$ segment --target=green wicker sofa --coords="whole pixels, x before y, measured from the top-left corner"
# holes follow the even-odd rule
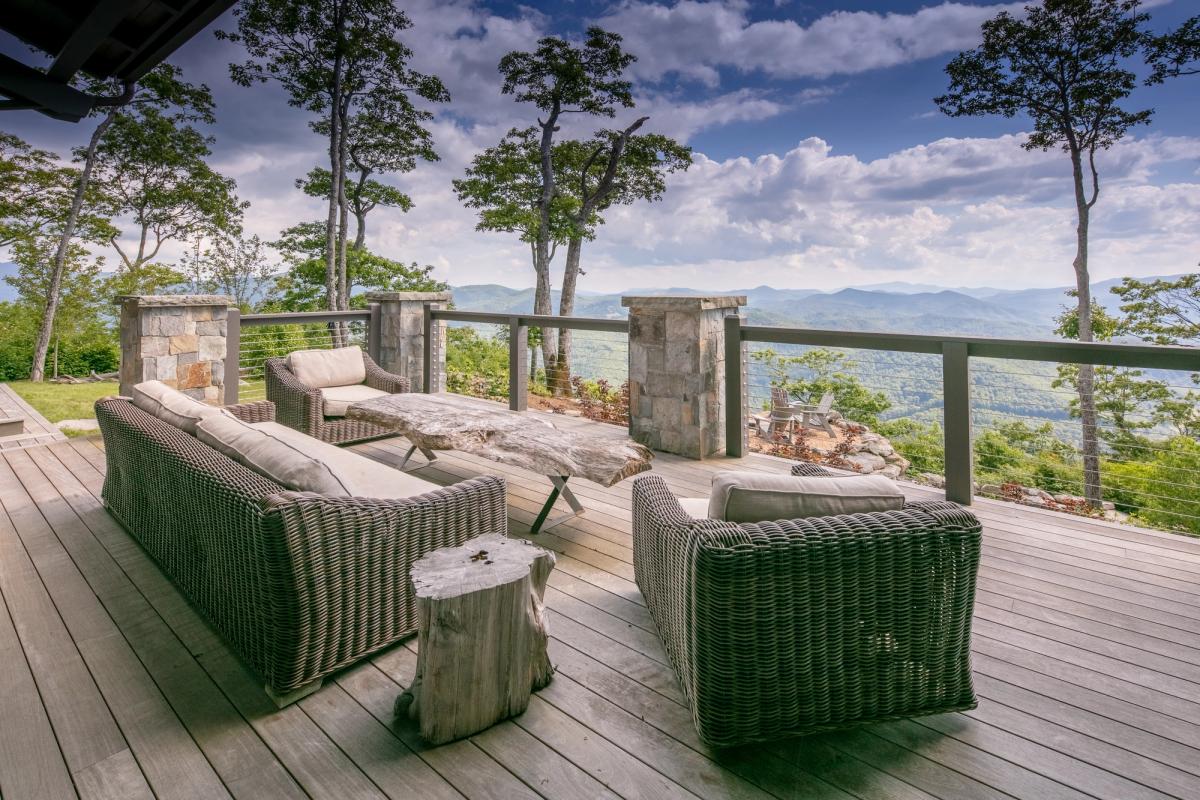
[[[972,513],[949,502],[915,502],[895,511],[754,523],[734,523],[688,516],[660,476],[641,477],[633,484],[633,556],[636,580],[679,678],[701,739],[713,746],[724,747],[887,720],[974,708],[975,703],[969,659],[970,631],[980,550],[980,525]],[[793,475],[834,476],[823,468],[801,464]]]
[[[290,491],[236,462],[187,433],[143,411],[125,398],[100,399],[94,406],[104,439],[107,467],[102,496],[107,509],[130,532],[252,670],[263,680],[269,694],[281,707],[318,688],[323,677],[417,630],[417,616],[408,571],[417,558],[435,549],[459,545],[478,534],[507,530],[505,482],[497,477],[478,477],[407,499],[369,499]],[[249,423],[272,421],[275,407],[268,401],[226,407],[234,415]]]
[[[320,390],[307,386],[298,379],[289,367],[286,358],[270,358],[265,360],[265,386],[267,399],[275,403],[277,421],[323,441],[335,444],[346,444],[395,435],[391,429],[354,419],[327,417],[324,412],[325,404]],[[365,386],[391,393],[402,393],[410,390],[408,378],[389,373],[377,365],[367,354],[362,353],[366,373]]]

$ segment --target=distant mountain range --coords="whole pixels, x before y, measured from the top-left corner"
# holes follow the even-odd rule
[[[1023,338],[1052,338],[1056,316],[1072,301],[1066,294],[1068,287],[1030,289],[972,288],[948,288],[927,284],[892,282],[827,291],[811,289],[785,289],[763,286],[719,293],[747,295],[746,318],[754,324],[865,331],[972,335]],[[463,310],[485,310],[502,313],[531,313],[533,306],[533,288],[517,289],[495,284],[481,284],[453,287],[455,306]],[[665,294],[690,295],[718,293],[675,287],[635,289],[620,293],[581,292],[576,301],[575,315],[611,318],[625,317],[626,311],[619,302],[622,294]],[[1120,300],[1108,290],[1121,282],[1115,279],[1093,283],[1094,298],[1111,311],[1116,311]],[[0,300],[13,300],[16,291],[2,279],[17,272],[14,263],[0,263]],[[558,306],[558,293],[554,292],[553,303]]]
[[[622,294],[743,294],[747,296],[746,317],[754,324],[865,331],[972,335],[1023,338],[1052,338],[1056,318],[1073,300],[1067,295],[1068,287],[1016,290],[993,288],[948,289],[930,285],[895,282],[868,287],[854,287],[825,292],[809,289],[779,289],[767,286],[721,292],[703,292],[682,288],[636,289],[621,293],[585,293],[577,297],[575,315],[616,318],[626,316],[620,301]],[[458,286],[453,289],[455,306],[464,310],[482,309],[502,313],[527,313],[532,310],[534,289],[515,289],[494,284]],[[1109,290],[1122,282],[1118,278],[1092,284],[1094,298],[1112,312],[1117,310],[1120,300]],[[558,293],[554,293],[554,306],[558,303]]]

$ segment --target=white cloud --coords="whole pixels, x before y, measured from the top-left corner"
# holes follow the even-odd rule
[[[978,45],[981,23],[1002,10],[1020,11],[1022,4],[976,5],[947,2],[908,14],[855,11],[837,11],[821,16],[807,26],[790,19],[749,20],[746,3],[717,0],[686,0],[670,5],[639,0],[627,0],[598,21],[625,36],[627,49],[640,58],[633,68],[639,79],[657,81],[673,73],[715,88],[720,79],[719,69],[726,66],[743,72],[760,71],[774,78],[823,78],[838,74],[855,74],[970,48]]]

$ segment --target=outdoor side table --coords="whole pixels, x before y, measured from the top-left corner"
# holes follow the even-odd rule
[[[548,655],[543,600],[546,583],[556,561],[552,553],[523,540],[492,533],[473,538],[461,546],[432,551],[414,564],[411,571],[417,604],[419,629],[417,665],[414,683],[397,698],[394,713],[418,720],[422,737],[431,744],[441,744],[470,735],[526,710],[531,693],[549,683],[553,672]]]

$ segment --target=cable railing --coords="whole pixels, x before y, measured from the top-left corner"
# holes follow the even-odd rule
[[[814,330],[746,325],[742,318],[730,315],[725,322],[725,392],[734,401],[723,403],[727,453],[735,457],[752,450],[910,479],[943,488],[948,498],[965,504],[978,495],[1162,528],[1200,532],[1200,349],[1151,345],[1039,341]],[[577,415],[619,425],[629,424],[629,320],[493,313],[424,306],[421,386],[492,399],[516,410],[533,409]],[[382,334],[377,305],[362,311],[231,315],[229,363],[237,363],[237,381],[226,381],[227,399],[263,397],[264,360],[296,350],[358,344],[377,357]],[[770,432],[771,389],[786,388],[789,401],[818,407],[829,386],[838,386],[828,417],[838,429],[829,437],[818,424],[803,426],[805,433],[782,440]],[[1072,365],[1095,364],[1101,409],[1096,423],[1086,428],[1078,417]],[[1099,471],[1085,474],[1084,443],[1097,442]],[[569,374],[557,361],[563,351],[569,353]],[[1135,392],[1125,406],[1120,405],[1121,391]]]
[[[628,420],[627,380],[628,372],[628,320],[506,314],[425,308],[425,386],[437,385],[432,371],[439,360],[433,349],[440,337],[433,334],[434,323],[447,325],[446,387],[452,391],[507,400],[511,410],[541,409],[559,413],[578,413],[600,421],[626,424]],[[487,376],[468,376],[461,367],[469,350],[490,365],[500,346],[507,348],[507,366],[503,369],[489,369]],[[558,356],[565,344],[570,372],[561,369]],[[564,343],[560,337],[566,331],[570,343]]]
[[[831,371],[840,371],[841,385],[855,388],[852,406],[877,395],[887,401],[873,418],[896,451],[917,466],[909,476],[933,478],[945,486],[947,498],[966,504],[977,494],[1068,512],[1132,521],[1149,526],[1200,533],[1200,411],[1196,407],[1200,349],[1127,344],[1036,341],[807,330],[744,325],[739,317],[726,317],[726,397],[741,395],[742,403],[728,403],[726,438],[730,456],[752,449],[787,453],[796,449],[794,441],[760,441],[755,422],[770,406],[771,388],[800,389],[809,404]],[[1078,364],[1096,365],[1098,421],[1086,428],[1078,417],[1078,395],[1072,377]],[[1085,478],[1084,443],[1096,442],[1098,471]],[[828,457],[830,448],[814,448],[806,441],[800,443],[807,456]]]
[[[377,307],[373,305],[365,310],[250,314],[242,315],[235,309],[230,309],[227,325],[227,349],[226,364],[237,364],[236,373],[225,377],[226,404],[265,398],[265,363],[268,358],[285,357],[295,350],[322,349],[358,345],[374,356],[376,344],[379,340]]]

